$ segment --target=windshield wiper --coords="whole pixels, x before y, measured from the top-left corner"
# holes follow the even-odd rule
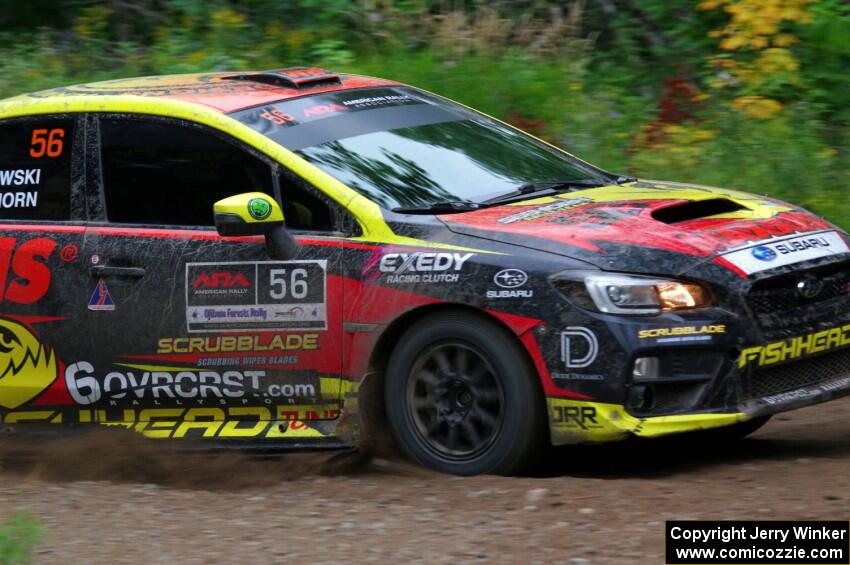
[[[577,187],[586,188],[590,188],[608,185],[610,181],[599,179],[577,179],[579,180],[534,182],[525,184],[516,189],[498,195],[480,202],[484,206],[507,203],[533,196],[541,196],[561,192],[565,189]]]
[[[421,206],[397,207],[392,209],[393,212],[408,214],[440,214],[466,212],[476,210],[482,207],[480,204],[468,201],[443,201]]]
[[[639,179],[635,177],[625,176],[620,175],[616,178],[614,182],[619,185],[627,183],[634,182],[638,181]]]

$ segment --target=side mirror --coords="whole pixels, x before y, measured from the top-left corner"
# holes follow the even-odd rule
[[[218,233],[223,236],[241,236],[266,234],[276,227],[284,225],[284,218],[281,208],[273,198],[265,194],[257,192],[239,194],[224,199],[214,203],[214,221]]]
[[[273,198],[263,193],[252,192],[237,195],[220,200],[214,204],[214,221],[218,233],[223,236],[265,235],[267,253],[274,259],[290,259],[296,255],[298,243],[285,227],[283,211]]]

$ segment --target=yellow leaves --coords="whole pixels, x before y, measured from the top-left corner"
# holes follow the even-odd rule
[[[829,147],[825,147],[818,152],[818,157],[825,160],[831,159],[837,156],[839,152],[835,148]]]
[[[799,62],[788,49],[781,48],[770,48],[762,51],[754,63],[757,70],[766,75],[783,72],[794,73],[799,70]]]
[[[235,28],[242,28],[247,27],[247,19],[245,15],[229,8],[223,8],[213,12],[211,15],[211,22],[213,27],[218,28],[230,29]]]
[[[663,135],[653,135],[647,127],[635,140],[639,152],[636,158],[638,162],[648,159],[665,163],[669,166],[678,167],[690,167],[698,164],[706,151],[706,143],[716,137],[715,131],[696,124],[668,124],[663,127]]]
[[[702,11],[706,11],[715,10],[727,3],[727,0],[704,0],[697,5],[697,9]]]
[[[712,57],[709,62],[719,70],[717,78],[709,82],[716,88],[733,87],[747,94],[734,99],[732,108],[754,118],[767,119],[781,110],[782,104],[763,95],[799,81],[799,62],[789,47],[800,41],[787,30],[789,24],[805,24],[811,21],[809,6],[815,0],[704,0],[696,7],[701,10],[722,10],[730,16],[728,23],[722,28],[713,31],[708,35],[719,39],[719,48],[727,55]]]
[[[730,21],[723,29],[711,31],[710,36],[723,38],[720,44],[721,49],[732,51],[748,48],[755,49],[763,49],[772,43],[775,47],[784,47],[796,42],[796,38],[790,34],[781,32],[785,22],[803,24],[811,22],[811,15],[808,11],[808,5],[814,0],[706,0],[698,5],[699,10],[715,10],[722,7],[730,16]]]
[[[786,47],[796,43],[799,41],[796,37],[790,34],[782,33],[772,38],[772,44],[776,47]]]
[[[746,114],[751,117],[758,119],[765,119],[769,118],[782,109],[782,104],[777,101],[760,96],[741,96],[732,101],[732,109]]]

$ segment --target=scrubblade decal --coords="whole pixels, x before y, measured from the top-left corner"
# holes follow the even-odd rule
[[[319,333],[297,334],[277,334],[269,335],[233,335],[194,337],[165,337],[158,340],[157,353],[161,354],[182,353],[266,352],[300,350],[318,350]]]
[[[715,325],[683,326],[663,327],[640,330],[638,333],[638,339],[655,339],[657,343],[672,343],[692,341],[710,341],[714,335],[723,334],[727,333],[725,324],[717,324]]]

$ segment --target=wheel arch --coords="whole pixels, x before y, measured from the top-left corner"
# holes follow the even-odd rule
[[[375,436],[387,434],[384,394],[386,370],[391,354],[411,326],[423,318],[443,312],[465,312],[489,321],[508,333],[521,350],[526,363],[536,376],[535,385],[539,393],[539,397],[545,404],[545,395],[540,373],[528,349],[519,336],[527,330],[519,333],[507,323],[492,312],[461,303],[440,302],[442,303],[422,305],[407,311],[395,319],[382,331],[370,353],[366,374],[358,392],[358,403],[362,424],[361,433],[367,444],[372,445],[373,440],[382,445],[388,438]]]

